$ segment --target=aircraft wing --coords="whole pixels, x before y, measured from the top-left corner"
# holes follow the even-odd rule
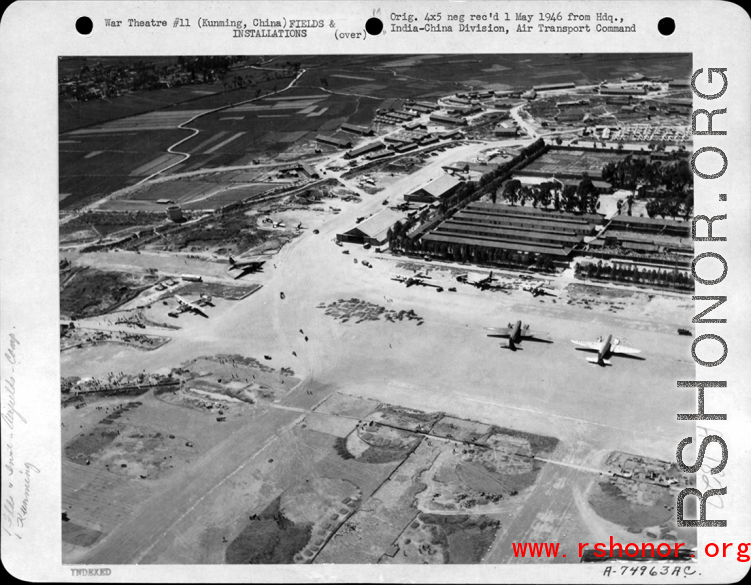
[[[248,274],[253,273],[260,270],[260,265],[253,263],[255,264],[250,264],[239,266],[241,272],[236,275],[234,279],[236,280],[245,276]]]
[[[550,339],[548,332],[540,332],[527,330],[523,330],[519,333],[521,333],[522,338],[530,338],[548,340]]]
[[[601,347],[601,342],[595,341],[585,341],[571,340],[571,342],[575,344],[583,347],[590,350],[599,351]]]
[[[641,353],[641,350],[632,348],[618,344],[616,344],[610,347],[610,352],[614,354],[626,354],[631,355]]]
[[[512,331],[512,327],[492,328],[486,327],[485,330],[493,333],[493,337],[501,337],[505,338],[509,337]]]
[[[208,316],[196,302],[191,302],[186,305],[187,310],[193,311],[194,312],[206,318],[208,318]]]

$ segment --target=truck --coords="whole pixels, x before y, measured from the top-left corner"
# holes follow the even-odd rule
[[[185,274],[181,275],[182,280],[190,282],[202,282],[202,277],[197,275]]]

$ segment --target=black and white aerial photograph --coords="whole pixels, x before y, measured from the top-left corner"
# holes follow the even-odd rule
[[[83,565],[398,564],[486,564],[610,562],[614,544],[639,563],[689,560],[697,546],[697,530],[676,525],[676,494],[696,481],[676,465],[676,447],[689,431],[675,414],[697,412],[695,393],[676,388],[676,380],[694,380],[693,177],[691,54],[685,53],[451,54],[92,56],[58,58],[60,389],[62,562]],[[696,517],[696,498],[686,498],[686,517]]]

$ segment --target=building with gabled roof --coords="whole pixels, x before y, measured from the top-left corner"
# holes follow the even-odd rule
[[[429,203],[448,197],[456,191],[462,182],[450,174],[444,174],[426,185],[412,193],[404,195],[405,201],[411,201]]]
[[[380,141],[376,141],[371,143],[364,145],[349,151],[344,154],[345,158],[350,159],[358,157],[362,155],[372,153],[376,151],[384,148],[384,144]]]
[[[384,210],[361,222],[346,232],[337,235],[337,240],[341,242],[347,242],[359,244],[363,244],[367,243],[376,246],[382,245],[388,241],[388,232],[397,222],[405,219],[404,213],[399,212],[389,209]]]

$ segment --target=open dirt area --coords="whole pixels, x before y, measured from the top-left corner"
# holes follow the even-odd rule
[[[408,97],[431,101],[457,91],[455,82],[528,83],[534,65],[552,68],[539,83],[592,81],[638,68],[664,75],[655,57],[645,56],[614,74],[612,62],[533,55],[523,66],[508,56],[389,58],[353,55],[329,64],[329,56],[307,56],[296,84],[280,76],[272,96],[237,87],[235,105],[195,120],[200,132],[182,145],[191,156],[152,183],[104,203],[155,206],[155,198],[182,199],[186,221],[154,229],[153,214],[132,215],[105,210],[100,222],[74,222],[62,231],[61,314],[81,331],[97,330],[90,342],[73,344],[61,354],[61,377],[68,381],[152,372],[180,382],[132,397],[113,396],[90,399],[62,411],[63,561],[77,564],[516,563],[510,543],[555,541],[574,549],[577,542],[625,540],[638,530],[650,539],[696,541],[695,530],[677,531],[665,495],[634,476],[615,478],[613,451],[669,461],[687,430],[674,414],[695,409],[695,398],[674,383],[694,376],[690,337],[676,334],[695,315],[691,296],[611,284],[582,284],[569,269],[543,275],[401,256],[351,243],[335,244],[336,237],[387,206],[393,206],[458,163],[486,167],[475,161],[491,148],[511,152],[532,142],[532,137],[451,142],[452,146],[352,169],[344,150],[316,144],[316,133],[336,134],[342,123],[371,124],[376,109],[401,108]],[[164,150],[187,133],[168,129],[178,117],[156,119],[155,144],[146,146],[143,135],[116,141],[138,147],[117,172],[83,187],[82,176],[112,156],[110,139],[93,134],[60,158],[72,168],[61,177],[61,192],[71,207],[140,180],[140,175],[168,163]],[[637,360],[614,356],[609,366],[589,364],[571,342],[612,335],[641,351]],[[596,174],[614,152],[558,155],[534,163]],[[547,342],[521,341],[513,351],[486,331],[519,321],[544,334]],[[305,160],[322,178],[282,177],[279,166]],[[237,277],[229,257],[264,260],[262,269]],[[393,273],[428,273],[432,287],[405,286]],[[474,282],[492,272],[497,286],[487,291],[456,281],[464,273]],[[224,106],[222,91],[176,111]],[[171,340],[143,351],[137,336]],[[141,223],[150,229],[121,243],[116,239]],[[214,213],[219,203],[238,201],[243,194],[249,202]],[[201,310],[179,312],[178,294]],[[384,123],[377,131],[381,137],[404,129]],[[548,293],[535,297],[526,287],[544,285]]]

